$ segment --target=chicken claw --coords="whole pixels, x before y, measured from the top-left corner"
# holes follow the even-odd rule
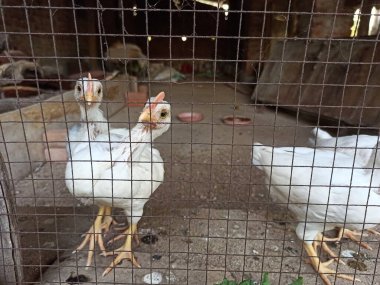
[[[356,237],[359,236],[365,236],[365,234],[358,232],[353,231],[346,229],[341,228],[339,231],[339,233],[337,238],[338,240],[336,241],[340,241],[342,237],[348,238],[355,242],[360,246],[366,249],[371,250],[373,249],[369,246],[369,244],[363,241],[359,238]]]
[[[126,237],[129,233],[128,234],[128,229],[127,227],[126,231],[124,227],[124,232],[118,235],[107,242],[107,245],[109,245],[115,242],[116,241]],[[133,237],[137,245],[138,247],[140,243],[139,235],[136,232],[135,234],[134,232]]]
[[[105,207],[103,221],[101,226],[105,233],[109,232],[111,224],[119,225],[118,224],[112,217],[112,208],[110,207]]]
[[[94,223],[90,228],[85,235],[85,237],[81,244],[72,252],[74,253],[81,250],[89,243],[88,255],[86,265],[87,267],[91,265],[91,263],[94,253],[95,247],[95,243],[98,243],[99,247],[103,253],[104,251],[105,253],[105,248],[103,239],[102,234],[102,222],[105,208],[100,206],[99,211]]]
[[[317,251],[318,246],[321,246],[321,249],[325,252],[334,260],[340,263],[345,265],[346,263],[342,260],[339,257],[327,244],[326,242],[329,241],[334,241],[337,239],[335,238],[328,238],[324,237],[320,232],[316,237],[313,243],[313,247],[316,253]]]
[[[310,259],[310,261],[313,267],[319,274],[325,285],[333,285],[330,281],[327,276],[330,275],[336,275],[337,278],[340,278],[352,281],[360,281],[360,280],[352,276],[344,274],[337,274],[336,270],[334,270],[327,267],[331,264],[331,263],[335,261],[335,259],[331,259],[325,262],[321,262],[312,244],[304,243],[304,247]]]
[[[126,231],[124,235],[123,236],[127,235],[126,241],[124,245],[118,249],[111,252],[103,252],[102,255],[106,256],[113,255],[117,253],[117,257],[113,260],[106,270],[104,271],[102,275],[103,277],[109,273],[112,269],[120,263],[121,263],[123,259],[129,259],[132,263],[135,266],[139,268],[141,267],[134,256],[132,249],[132,242],[133,236],[135,236],[137,232],[137,226],[136,224],[132,224]]]
[[[380,232],[377,231],[373,229],[367,229],[367,231],[373,234],[378,235],[380,236]]]

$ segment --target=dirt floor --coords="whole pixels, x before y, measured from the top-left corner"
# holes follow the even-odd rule
[[[172,103],[172,125],[170,130],[156,141],[155,146],[160,151],[165,163],[165,181],[156,191],[146,205],[144,215],[139,225],[141,237],[152,234],[159,239],[153,244],[141,244],[135,247],[135,254],[142,267],[138,270],[125,261],[106,277],[101,277],[102,271],[112,262],[112,257],[97,256],[90,270],[85,268],[86,252],[70,253],[80,242],[82,234],[90,227],[97,208],[90,205],[84,205],[69,194],[64,185],[64,163],[46,163],[29,176],[15,184],[26,276],[29,281],[35,281],[39,284],[70,284],[65,281],[72,275],[84,274],[90,280],[80,284],[144,284],[143,276],[155,271],[162,274],[162,284],[214,284],[222,281],[224,277],[239,281],[250,278],[259,283],[263,272],[269,272],[271,284],[287,285],[299,276],[303,276],[306,284],[323,284],[309,264],[305,263],[305,255],[301,243],[294,234],[294,223],[284,208],[277,207],[271,203],[264,187],[262,173],[251,165],[252,142],[258,142],[283,146],[305,146],[314,123],[298,118],[296,114],[252,104],[249,93],[237,92],[230,86],[219,84],[182,82],[178,84],[155,84],[151,87],[154,95],[163,89],[167,94],[167,101]],[[340,245],[332,244],[337,252],[348,249],[364,253],[355,258],[347,258],[348,264],[361,263],[356,273],[362,284],[380,284],[380,275],[376,266],[379,238],[372,235],[363,238],[372,244],[373,251],[366,250],[344,239]],[[136,120],[141,107],[123,109],[110,119],[113,127],[128,127],[127,122]],[[255,123],[249,126],[227,126],[220,121],[224,116],[233,114],[247,116]],[[194,111],[203,113],[204,119],[200,122],[189,124],[181,122],[175,116],[182,111]],[[354,269],[339,263],[338,272],[353,273]],[[116,209],[114,213],[118,221],[123,222],[126,218]],[[353,284],[353,282],[337,279],[335,284]],[[112,230],[105,238],[110,239],[116,230]],[[119,243],[108,248],[115,249]]]

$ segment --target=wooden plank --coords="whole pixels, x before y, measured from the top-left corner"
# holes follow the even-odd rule
[[[20,243],[17,228],[17,223],[14,199],[12,197],[12,185],[10,182],[2,154],[0,152],[0,188],[1,192],[0,201],[0,225],[1,229],[0,234],[1,246],[0,255],[0,284],[21,284],[23,279],[22,264],[20,249]]]
[[[353,42],[350,38],[332,42],[320,40],[304,41],[306,40],[272,41],[270,54],[252,96],[253,100],[269,103],[285,108],[300,111],[335,120],[339,120],[350,125],[371,126],[380,126],[380,99],[378,95],[380,90],[380,79],[378,75],[380,71],[380,46],[371,41],[358,39]],[[375,57],[371,59],[374,52]]]

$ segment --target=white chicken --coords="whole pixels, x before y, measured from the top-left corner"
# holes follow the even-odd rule
[[[143,110],[135,127],[130,130],[130,134],[115,144],[102,143],[104,135],[98,135],[94,142],[79,144],[72,158],[72,163],[67,163],[66,174],[66,183],[69,190],[74,196],[93,198],[96,204],[105,207],[118,207],[123,209],[128,217],[129,227],[125,232],[126,240],[124,245],[114,252],[119,254],[104,272],[103,276],[124,259],[129,259],[135,266],[139,266],[132,252],[132,239],[137,237],[137,224],[143,213],[143,208],[150,196],[164,180],[164,166],[159,151],[152,147],[152,142],[169,129],[171,120],[170,105],[164,101],[165,94],[161,92],[156,97],[149,100]],[[94,227],[99,231],[101,222],[96,220]],[[105,255],[114,254],[102,252]]]
[[[100,107],[103,97],[103,87],[100,81],[92,78],[90,72],[87,77],[80,78],[76,83],[74,90],[74,96],[80,108],[81,122],[70,127],[68,131],[68,139],[67,150],[69,157],[69,159],[74,152],[79,143],[93,141],[99,133],[108,133],[108,123],[101,110]]]
[[[344,153],[354,158],[355,156],[355,163],[357,162],[365,167],[370,168],[373,166],[373,158],[374,160],[373,152],[377,147],[379,140],[379,136],[369,135],[354,135],[338,137],[333,137],[327,132],[317,127],[312,130],[313,137],[309,139],[310,146],[319,148],[318,147],[322,148],[336,151]],[[361,243],[362,246],[368,249],[372,249],[369,245],[365,243]],[[354,235],[350,235],[349,238],[357,242],[357,240]],[[342,235],[342,230],[340,231],[341,235]],[[371,229],[369,232],[373,232]]]
[[[287,147],[281,148],[265,146],[255,143],[253,149],[253,164],[264,171],[266,184],[270,193],[272,200],[287,206],[299,222],[296,231],[297,237],[304,241],[304,247],[313,267],[320,275],[325,284],[331,284],[327,276],[337,274],[337,277],[353,280],[352,276],[341,274],[327,267],[331,262],[335,260],[336,256],[323,241],[330,240],[339,240],[341,235],[336,238],[330,239],[323,237],[322,233],[336,227],[344,229],[341,234],[351,236],[351,230],[360,230],[374,228],[380,221],[380,196],[376,190],[380,187],[379,163],[375,163],[371,168],[358,167],[352,156],[338,152],[300,147]],[[326,262],[321,262],[317,254],[318,245],[334,258]],[[377,150],[373,150],[372,155],[372,161],[376,161]]]
[[[81,123],[71,126],[68,131],[68,142],[66,147],[69,159],[67,164],[71,164],[73,156],[85,146],[89,147],[89,142],[95,143],[95,138],[101,139],[105,142],[112,142],[120,140],[122,136],[128,135],[128,130],[124,129],[115,129],[109,130],[108,123],[100,108],[103,97],[103,87],[101,82],[97,79],[93,79],[89,72],[88,77],[84,77],[77,80],[74,90],[74,97],[78,103],[80,109],[81,119]],[[97,218],[94,225],[89,229],[83,241],[74,252],[83,249],[89,242],[89,252],[86,266],[90,266],[95,245],[97,242],[103,253],[105,251],[104,243],[101,233],[108,231],[112,223],[116,223],[111,216],[112,211],[112,207],[100,207]],[[97,136],[102,135],[102,137]]]
[[[309,145],[313,147],[322,147],[327,149],[336,150],[340,152],[343,152],[353,157],[356,156],[356,159],[366,164],[368,163],[373,151],[376,147],[379,140],[379,136],[365,135],[354,135],[338,137],[333,137],[327,132],[319,128],[313,128],[312,133],[313,137],[309,139]]]

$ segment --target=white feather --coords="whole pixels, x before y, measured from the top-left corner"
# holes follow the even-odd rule
[[[130,223],[137,223],[141,217],[144,205],[152,194],[162,182],[164,178],[164,168],[163,161],[158,150],[153,147],[151,142],[169,128],[170,116],[167,123],[159,128],[151,131],[153,132],[148,131],[144,125],[139,123],[131,130],[116,129],[115,133],[110,134],[111,139],[116,139],[110,144],[108,134],[100,134],[92,141],[79,143],[75,151],[72,156],[72,160],[67,164],[66,171],[66,183],[67,187],[72,194],[79,198],[89,198],[93,200],[96,205],[118,207],[123,209],[127,215]],[[163,103],[167,105],[156,106],[157,112],[164,107],[168,112],[171,108],[167,103]]]
[[[370,159],[373,151],[377,146],[379,140],[379,136],[363,135],[356,135],[337,137],[333,137],[326,132],[319,128],[314,128],[312,131],[313,137],[309,139],[309,144],[313,147],[321,147],[345,153],[353,157],[355,156],[357,160],[360,160],[363,164],[371,163]]]
[[[260,144],[254,144],[253,151],[253,163],[265,172],[265,180],[272,199],[276,202],[281,203],[289,208],[300,222],[296,230],[297,236],[306,242],[312,242],[317,233],[337,227],[343,227],[353,230],[361,230],[373,227],[380,222],[380,196],[377,192],[380,184],[380,175],[378,165],[369,169],[363,167],[350,156],[343,153],[325,150],[297,147],[280,148],[264,146]]]

